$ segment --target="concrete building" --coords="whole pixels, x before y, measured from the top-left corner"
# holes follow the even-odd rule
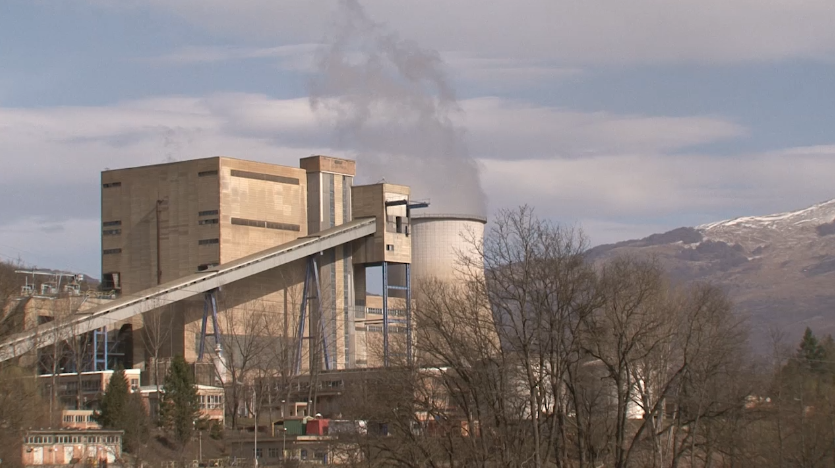
[[[303,157],[298,168],[218,157],[102,172],[101,180],[102,200],[102,275],[104,288],[117,290],[124,297],[197,272],[210,271],[221,265],[349,223],[353,218],[377,218],[377,233],[359,241],[325,249],[315,258],[317,282],[307,273],[309,261],[298,261],[243,279],[216,291],[219,327],[224,353],[211,356],[222,382],[229,368],[247,359],[238,343],[259,340],[285,358],[302,356],[300,372],[314,367],[335,370],[367,365],[363,341],[356,338],[355,305],[365,307],[365,267],[386,264],[408,264],[411,260],[411,246],[408,236],[408,187],[386,184],[353,187],[356,162],[324,156]],[[206,334],[201,329],[205,316],[205,297],[198,296],[171,304],[151,304],[164,310],[162,318],[171,334],[154,354],[167,357],[182,353],[188,362],[199,361],[201,344],[208,353],[217,348],[213,323],[207,319]],[[147,343],[137,337],[147,335],[148,320],[139,315],[115,326],[132,331],[132,351],[123,364],[127,367],[150,369],[152,360]],[[307,302],[305,323],[300,323],[302,302]],[[305,278],[311,288],[305,297]],[[296,348],[301,337],[301,352]]]
[[[65,409],[86,410],[97,407],[97,402],[101,397],[114,373],[113,369],[103,371],[95,371],[78,373],[44,374],[39,376],[40,388],[45,399],[49,399],[53,391],[53,385],[58,404]],[[139,388],[140,380],[140,369],[125,369],[125,377],[131,390],[135,391]],[[80,398],[82,407],[79,408],[77,403]]]

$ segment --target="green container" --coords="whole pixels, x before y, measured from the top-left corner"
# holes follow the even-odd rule
[[[284,420],[284,427],[288,436],[296,436],[305,435],[305,426],[300,418],[299,420]]]

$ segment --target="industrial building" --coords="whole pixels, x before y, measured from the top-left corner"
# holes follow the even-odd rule
[[[83,370],[94,372],[108,371],[117,364],[140,371],[142,386],[157,384],[171,356],[179,354],[195,365],[199,384],[222,386],[229,383],[233,369],[249,359],[248,350],[260,348],[259,365],[270,366],[285,375],[322,375],[318,382],[294,382],[298,395],[315,386],[327,397],[326,382],[335,390],[346,382],[338,372],[388,366],[413,361],[412,285],[432,277],[457,282],[457,256],[482,237],[485,219],[469,215],[419,215],[428,203],[411,200],[409,187],[385,183],[355,186],[356,162],[322,155],[302,158],[297,168],[223,157],[217,157],[106,171],[101,174],[101,241],[102,291],[115,291],[115,300],[106,300],[76,316],[31,327],[0,344],[0,360],[20,358],[37,349],[46,349],[72,335],[88,334],[92,339],[91,355]],[[366,276],[370,268],[382,278],[381,294],[367,294]],[[294,414],[310,414],[311,408],[299,408],[296,398]]]

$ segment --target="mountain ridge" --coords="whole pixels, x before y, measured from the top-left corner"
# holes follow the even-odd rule
[[[689,227],[683,227],[637,239],[594,247],[587,252],[591,261],[600,262],[619,255],[625,255],[654,258],[665,268],[675,283],[709,282],[723,287],[742,313],[748,316],[752,327],[752,342],[757,350],[764,351],[769,346],[768,337],[773,329],[782,329],[789,338],[799,337],[806,325],[813,328],[818,335],[835,332],[835,264],[835,198],[799,210],[759,216],[745,216]]]

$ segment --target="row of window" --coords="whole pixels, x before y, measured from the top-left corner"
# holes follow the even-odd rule
[[[389,333],[394,333],[399,334],[406,333],[407,330],[406,327],[398,326],[394,326],[390,325],[388,328]],[[375,325],[369,325],[365,327],[367,332],[378,333],[383,333],[383,327]]]
[[[202,246],[207,245],[219,244],[219,238],[214,238],[210,239],[202,239],[198,241],[198,245]],[[104,249],[102,252],[103,255],[110,255],[123,253],[121,248],[115,248],[113,249]]]
[[[204,410],[209,409],[213,409],[222,408],[222,395],[200,395],[200,408]]]
[[[272,448],[268,448],[268,458],[281,458],[281,448],[276,448],[270,447]],[[254,449],[256,459],[257,458],[263,458],[263,448]],[[303,459],[307,459],[307,450],[302,450],[303,454]]]
[[[231,170],[231,176],[233,177],[246,178],[251,179],[295,185],[299,185],[299,179],[295,178],[268,174],[237,170]]]
[[[388,309],[388,316],[404,317],[406,315],[406,311],[403,309]],[[366,311],[370,314],[375,314],[382,315],[383,313],[382,308],[373,308],[369,307]]]
[[[268,174],[237,170],[231,170],[231,176],[234,177],[247,178],[251,179],[282,183],[286,184],[299,185],[300,181],[296,178]],[[219,171],[217,170],[198,171],[198,177],[218,176]],[[102,185],[103,188],[110,188],[121,187],[121,182],[109,182]]]
[[[92,414],[87,415],[64,415],[63,421],[67,423],[82,423],[86,422],[91,423],[97,422],[94,419]]]
[[[90,435],[83,436],[81,435],[61,435],[59,436],[29,436],[25,438],[25,443],[30,444],[59,444],[63,443],[67,444],[76,443],[91,443],[118,444],[120,441],[120,436],[114,436]]]
[[[102,234],[105,236],[110,235],[121,235],[121,229],[110,229],[108,230],[103,230]]]
[[[233,217],[230,224],[271,229],[284,230],[299,232],[300,230],[300,226],[295,224],[272,222],[263,220],[256,220],[241,218],[235,218]]]

